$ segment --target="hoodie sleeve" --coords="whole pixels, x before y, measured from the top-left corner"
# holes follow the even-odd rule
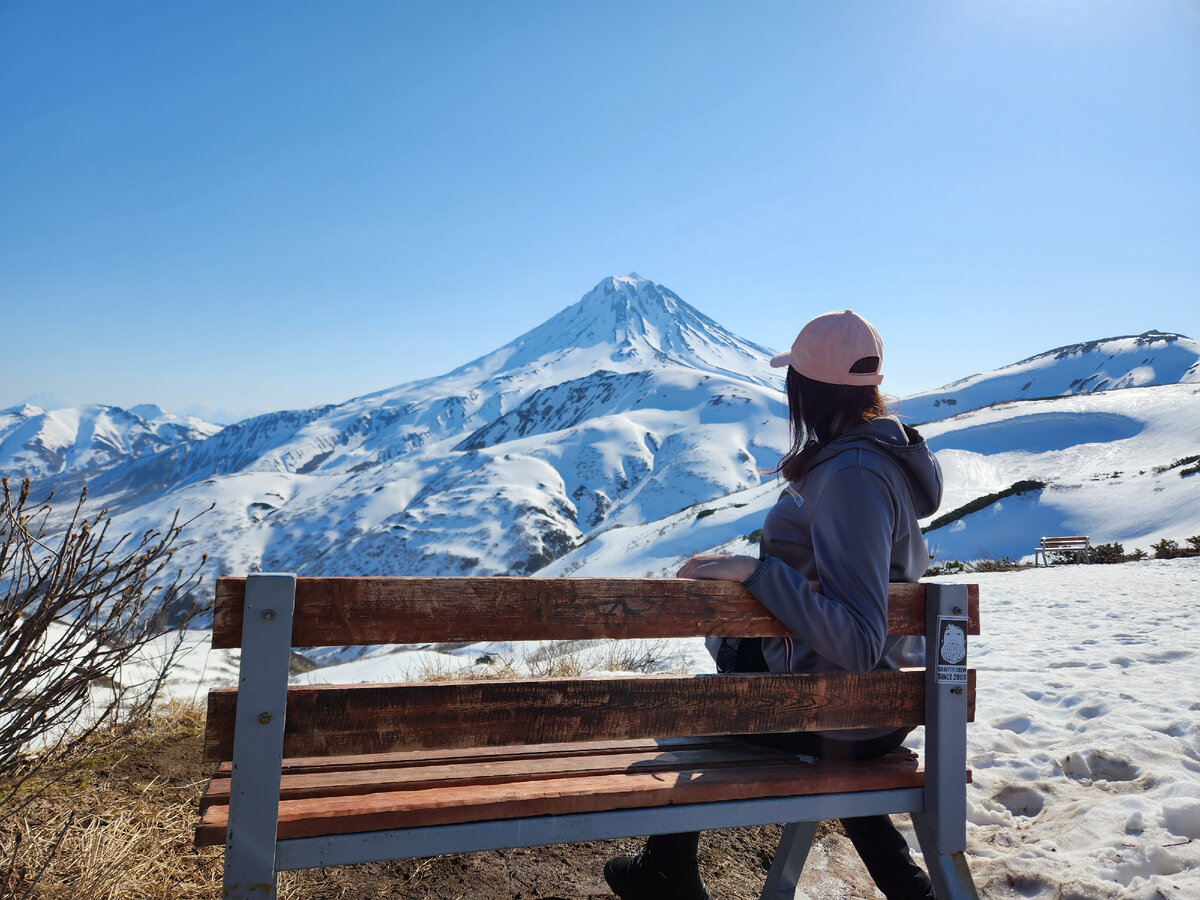
[[[876,667],[883,653],[886,636],[888,586],[893,527],[898,513],[895,501],[885,479],[867,469],[852,465],[833,476],[819,500],[812,521],[813,554],[820,583],[820,593],[798,572],[776,558],[768,557],[744,586],[801,641],[839,667],[860,674]]]

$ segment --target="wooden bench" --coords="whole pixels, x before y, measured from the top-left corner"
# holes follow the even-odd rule
[[[1074,536],[1046,537],[1040,538],[1039,546],[1034,551],[1035,567],[1040,564],[1048,567],[1052,565],[1049,553],[1075,553],[1076,559],[1090,564],[1090,542],[1088,536]]]
[[[224,898],[274,898],[278,871],[391,859],[773,823],[787,823],[762,896],[790,899],[820,819],[910,812],[939,898],[977,897],[965,858],[965,732],[974,701],[974,672],[966,669],[965,633],[978,634],[977,586],[899,583],[890,587],[889,633],[942,635],[928,642],[930,666],[915,670],[850,673],[600,677],[287,687],[291,647],[361,644],[784,635],[785,628],[738,584],[690,580],[475,578],[314,578],[265,574],[218,579],[213,631],[214,648],[242,647],[239,688],[210,691],[205,757],[220,764],[202,799],[197,844],[225,844]],[[925,724],[925,764],[905,748],[875,761],[822,762],[750,745],[728,734]]]

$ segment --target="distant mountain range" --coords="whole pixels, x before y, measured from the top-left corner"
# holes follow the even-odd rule
[[[94,405],[48,410],[29,404],[0,411],[0,471],[9,476],[27,476],[40,480],[65,473],[92,474],[127,460],[152,455],[174,445],[202,440],[220,431],[222,427],[193,417],[174,416],[151,404],[137,406],[127,410],[112,406]]]
[[[909,420],[921,422],[938,420],[995,403],[1013,400],[1032,399],[1179,383],[1200,383],[1200,342],[1177,334],[1148,331],[1140,335],[1117,337],[1061,347],[987,373],[973,375],[937,389],[904,398],[899,407]]]
[[[220,573],[283,569],[308,574],[664,574],[690,553],[737,541],[758,527],[778,488],[768,471],[787,447],[786,402],[768,350],[734,335],[666,289],[636,275],[606,278],[580,300],[529,333],[447,374],[332,405],[258,416],[223,428],[198,419],[167,416],[155,408],[86,407],[49,411],[29,406],[0,413],[0,471],[69,493],[86,482],[92,497],[109,507],[125,530],[162,527],[177,509],[195,511],[217,504],[189,527],[183,556],[207,552]],[[966,549],[983,528],[965,519],[929,536],[944,557],[968,558],[980,547],[996,555],[1031,549],[1035,531],[1090,531],[1139,540],[1161,528],[1200,530],[1200,480],[1159,473],[1140,483],[1130,470],[1165,466],[1190,446],[1199,454],[1200,344],[1180,335],[1149,333],[1065,347],[901,401],[900,412],[927,432],[948,475],[946,510],[1030,476],[1053,484],[1035,498],[1042,513],[1022,525],[1013,515],[1020,502],[992,510],[992,545]],[[1120,482],[1125,512],[1140,490],[1162,509],[1140,504],[1135,518],[1104,507]],[[1010,401],[1061,395],[1035,404]]]

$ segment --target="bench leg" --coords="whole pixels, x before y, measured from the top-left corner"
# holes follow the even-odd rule
[[[277,900],[276,841],[295,583],[294,575],[252,574],[246,579],[242,647],[254,649],[241,654],[222,896],[223,900]]]
[[[786,823],[759,900],[793,900],[796,896],[796,886],[804,866],[818,827],[820,822],[812,822]]]
[[[276,847],[274,838],[263,835],[247,835],[234,841],[231,834],[226,850],[222,896],[223,900],[277,900],[277,873],[275,869],[275,859]]]
[[[939,849],[934,829],[924,813],[913,813],[911,817],[934,889],[937,900],[980,900],[970,872],[964,851],[950,853]]]

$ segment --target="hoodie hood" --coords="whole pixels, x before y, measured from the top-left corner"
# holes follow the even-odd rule
[[[868,421],[833,440],[818,454],[813,464],[813,469],[849,450],[856,449],[870,450],[892,461],[903,473],[910,486],[915,512],[919,519],[934,514],[942,501],[943,479],[939,464],[923,438],[915,428],[902,423],[893,415]]]

